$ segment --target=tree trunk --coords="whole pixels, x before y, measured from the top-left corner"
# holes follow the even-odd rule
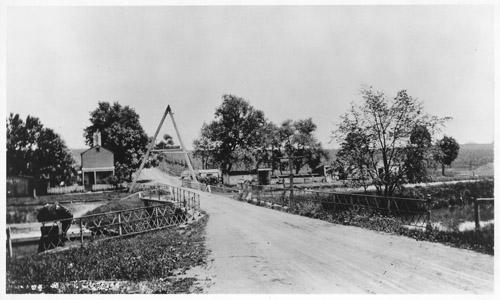
[[[441,164],[442,168],[442,176],[445,176],[445,164]]]

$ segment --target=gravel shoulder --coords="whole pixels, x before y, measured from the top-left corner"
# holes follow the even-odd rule
[[[298,293],[465,293],[485,294],[493,293],[494,279],[494,257],[467,250],[454,248],[440,244],[421,241],[349,226],[344,226],[255,206],[216,195],[203,194],[201,207],[209,216],[206,232],[206,245],[209,252],[207,266],[195,268],[189,272],[196,276],[203,286],[204,293],[216,294],[233,293],[269,294]]]

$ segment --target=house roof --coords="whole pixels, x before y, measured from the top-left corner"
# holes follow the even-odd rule
[[[81,153],[80,152],[80,156],[93,149],[98,147],[102,149],[106,150],[114,154],[113,151],[110,150],[104,147],[100,146],[94,146],[86,150]]]

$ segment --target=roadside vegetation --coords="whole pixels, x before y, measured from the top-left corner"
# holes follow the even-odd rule
[[[63,252],[29,256],[24,258],[14,259],[7,258],[6,279],[7,293],[111,293],[183,293],[183,294],[200,292],[199,288],[195,288],[195,279],[184,276],[185,272],[192,267],[205,264],[207,255],[204,243],[204,233],[207,220],[206,216],[196,222],[180,228],[171,228],[132,237],[85,244],[82,248],[72,249]]]
[[[291,213],[319,219],[338,224],[355,226],[378,231],[402,235],[421,240],[441,243],[460,248],[468,249],[492,255],[494,254],[494,224],[487,224],[479,230],[459,230],[459,224],[474,221],[474,208],[472,199],[479,198],[492,198],[494,190],[494,181],[479,181],[472,182],[413,188],[408,188],[396,195],[400,197],[404,197],[425,199],[425,194],[431,194],[433,199],[431,215],[431,220],[434,225],[426,228],[414,228],[405,226],[400,219],[391,215],[385,215],[362,209],[351,209],[336,214],[332,214],[324,210],[320,204],[301,204],[291,209]],[[481,220],[494,220],[494,204],[487,204],[480,207],[480,214]]]
[[[338,224],[359,227],[382,232],[407,236],[415,239],[441,243],[460,248],[472,250],[482,253],[494,255],[494,224],[489,224],[483,227],[478,231],[472,230],[460,231],[456,228],[449,230],[442,230],[435,226],[424,228],[411,228],[403,226],[401,220],[394,216],[371,212],[360,209],[350,209],[337,214],[332,214],[327,212],[322,209],[320,204],[308,204],[292,208],[291,213],[319,219]]]

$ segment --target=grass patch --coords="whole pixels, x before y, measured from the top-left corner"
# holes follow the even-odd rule
[[[132,237],[85,244],[83,248],[73,249],[58,253],[52,253],[15,259],[7,258],[6,287],[7,293],[189,293],[195,280],[191,278],[181,278],[175,277],[184,273],[189,268],[206,263],[206,252],[204,244],[204,233],[207,220],[206,216],[197,222],[190,224],[185,229],[171,228]]]

